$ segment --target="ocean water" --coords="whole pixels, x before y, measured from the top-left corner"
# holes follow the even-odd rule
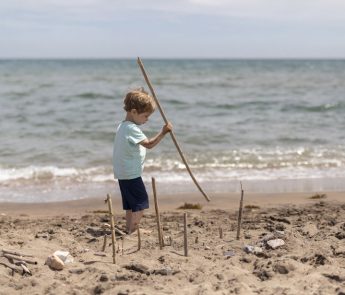
[[[145,67],[168,119],[173,123],[176,137],[197,179],[208,193],[238,191],[240,180],[247,191],[262,192],[279,192],[344,190],[345,146],[345,60],[143,60]],[[135,60],[0,60],[0,201],[23,202],[44,202],[100,196],[118,191],[112,172],[112,145],[117,124],[125,117],[122,100],[128,90],[142,86],[148,89]],[[143,176],[149,190],[151,177],[155,177],[159,191],[165,193],[197,192],[182,163],[170,137],[168,135],[157,148],[148,151],[145,169]],[[164,125],[158,109],[141,129],[149,136],[153,135]]]

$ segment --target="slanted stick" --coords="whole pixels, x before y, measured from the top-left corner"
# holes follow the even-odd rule
[[[197,181],[192,172],[182,151],[177,141],[173,132],[171,130],[170,134],[173,141],[184,164],[185,164],[186,168],[190,175],[193,181],[199,190],[205,198],[207,201],[211,201],[207,195],[203,190]],[[140,58],[138,57],[137,61],[140,68],[142,72],[146,82],[158,107],[158,108],[165,123],[167,125],[168,121],[162,108],[155,94],[155,92],[149,79],[144,68],[144,66]]]
[[[109,214],[111,222],[111,227],[112,241],[113,259],[113,264],[117,263],[116,262],[116,246],[115,231],[114,216],[113,212],[111,199],[109,194],[107,194],[107,198],[106,201],[108,204]]]
[[[238,219],[237,234],[236,238],[237,238],[238,241],[240,237],[240,233],[242,221],[243,202],[243,198],[244,192],[242,186],[242,182],[240,182],[241,188],[241,196],[239,208]]]
[[[188,254],[188,244],[187,227],[187,213],[184,213],[184,254],[187,258]]]
[[[156,190],[155,179],[156,178],[152,177],[152,184],[154,200],[156,216],[158,232],[158,237],[160,248],[161,251],[163,247],[163,239],[162,235],[160,219],[159,208],[158,203]]]

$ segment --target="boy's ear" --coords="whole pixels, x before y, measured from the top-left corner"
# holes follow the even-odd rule
[[[138,111],[135,109],[131,109],[130,113],[131,112],[133,114],[138,114]]]

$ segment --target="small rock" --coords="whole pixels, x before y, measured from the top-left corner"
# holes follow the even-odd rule
[[[244,248],[244,251],[249,254],[250,253],[252,253],[256,255],[261,255],[263,253],[263,249],[260,247],[248,245],[247,244]]]
[[[131,264],[129,265],[125,265],[124,268],[126,268],[126,269],[135,271],[141,273],[148,275],[150,274],[149,268],[141,264]]]
[[[62,260],[58,257],[55,255],[53,255],[48,257],[45,263],[47,265],[52,269],[55,270],[62,270],[64,268],[64,264]]]
[[[250,258],[246,257],[243,257],[239,260],[246,263],[251,263],[252,260]]]
[[[222,274],[216,274],[216,278],[219,280],[224,280],[224,275]]]
[[[289,272],[290,271],[286,268],[287,267],[281,264],[276,264],[274,268],[275,271],[281,274],[288,274]]]
[[[172,269],[169,267],[164,268],[155,270],[154,271],[153,273],[156,275],[159,275],[157,274],[165,276],[172,275],[173,273]]]
[[[274,239],[276,240],[271,240],[267,242],[268,246],[269,246],[273,249],[275,249],[281,246],[285,245],[285,244],[284,240],[280,239]]]

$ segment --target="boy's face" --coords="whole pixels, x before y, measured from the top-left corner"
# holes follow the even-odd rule
[[[138,125],[141,125],[147,122],[149,117],[152,113],[148,112],[138,113],[136,109],[132,109],[131,112],[134,123]]]

